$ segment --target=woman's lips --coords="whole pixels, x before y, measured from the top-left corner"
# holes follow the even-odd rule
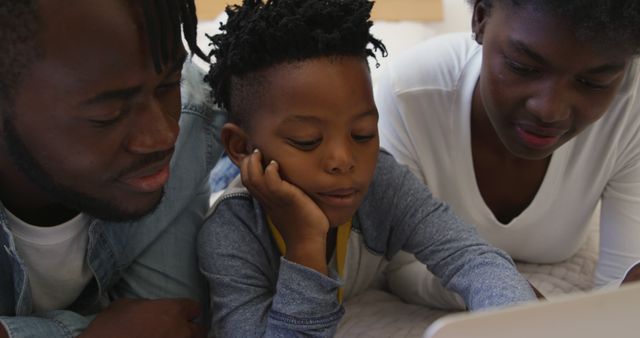
[[[517,133],[521,140],[525,143],[530,147],[536,149],[545,149],[551,147],[557,143],[565,132],[564,130],[548,128],[529,128],[525,126],[517,125],[515,128]]]

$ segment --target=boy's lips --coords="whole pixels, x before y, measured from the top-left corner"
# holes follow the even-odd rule
[[[349,207],[354,205],[357,201],[356,197],[357,195],[357,190],[354,188],[344,188],[342,189],[337,189],[320,193],[317,194],[318,198],[324,203],[331,206],[338,207]]]
[[[140,170],[121,178],[120,181],[128,186],[133,190],[138,192],[147,193],[158,191],[166,184],[169,178],[169,159],[160,163],[146,167]]]

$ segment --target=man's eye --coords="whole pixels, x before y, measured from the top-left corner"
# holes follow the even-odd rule
[[[287,139],[288,143],[297,148],[301,150],[308,151],[315,149],[320,143],[322,140],[320,137],[319,139],[309,140]]]
[[[182,79],[179,80],[170,82],[162,83],[157,87],[157,90],[161,91],[165,91],[172,90],[178,88],[180,88],[182,81]]]
[[[515,61],[508,58],[505,58],[505,62],[510,69],[514,72],[521,75],[534,75],[538,73],[538,71],[534,68],[520,63]]]
[[[118,116],[118,117],[111,119],[104,120],[92,119],[90,121],[93,125],[97,127],[102,128],[108,127],[115,124],[121,120],[121,115]]]
[[[89,122],[95,126],[101,128],[109,127],[117,123],[123,119],[132,109],[132,104],[128,102],[122,105],[115,116],[115,117],[104,119],[95,118],[97,119],[89,119]]]

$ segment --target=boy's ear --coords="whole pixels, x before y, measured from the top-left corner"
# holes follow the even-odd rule
[[[477,0],[474,5],[473,9],[472,22],[472,35],[474,39],[478,44],[482,45],[483,37],[485,28],[489,15],[489,11],[485,2],[481,0]]]
[[[247,134],[241,127],[233,123],[227,123],[222,127],[221,134],[221,141],[229,158],[239,167],[243,159],[247,156],[251,154],[253,150]]]

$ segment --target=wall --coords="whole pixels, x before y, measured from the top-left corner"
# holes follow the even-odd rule
[[[433,21],[423,20],[388,20],[376,19],[372,28],[372,34],[383,41],[387,46],[391,57],[420,41],[441,34],[453,32],[470,31],[471,9],[465,0],[438,0],[441,4],[442,19]],[[226,19],[226,15],[221,12],[224,7],[224,2],[219,0],[197,0],[200,20],[198,31],[199,46],[207,53],[209,49],[208,40],[204,34],[215,35],[219,30],[220,22]],[[378,69],[372,68],[374,78],[384,66],[385,59],[381,60],[382,67]],[[431,1],[429,0],[377,0],[386,2],[397,1]],[[207,66],[196,58],[196,63],[203,67]],[[398,13],[388,13],[389,18]],[[390,11],[392,7],[384,7]],[[210,15],[213,11],[216,15]],[[206,19],[210,17],[214,19]]]

